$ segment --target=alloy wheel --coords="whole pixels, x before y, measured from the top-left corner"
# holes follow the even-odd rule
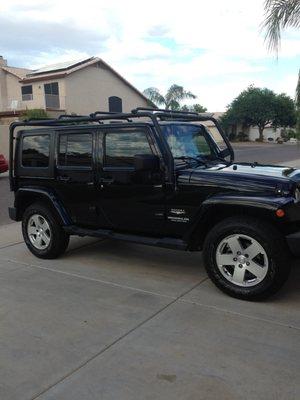
[[[48,222],[42,215],[38,214],[33,214],[29,219],[27,225],[27,232],[29,239],[31,243],[36,249],[41,250],[45,250],[49,246],[51,239],[51,230]]]
[[[245,287],[249,287],[257,285],[266,277],[269,266],[269,262],[267,254],[262,245],[255,239],[249,236],[242,234],[235,234],[225,237],[219,244],[216,251],[216,262],[219,270],[224,277],[230,282],[238,286]]]

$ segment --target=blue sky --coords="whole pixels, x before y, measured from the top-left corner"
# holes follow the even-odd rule
[[[87,0],[80,2],[57,0],[9,0],[0,0],[0,54],[7,58],[10,65],[34,68],[48,64],[96,55],[101,57],[138,88],[142,90],[150,86],[157,87],[164,93],[170,85],[175,83],[183,86],[197,95],[196,101],[204,105],[211,111],[223,111],[228,103],[250,84],[268,88],[294,96],[298,71],[300,67],[300,31],[289,30],[284,33],[281,50],[278,59],[267,51],[260,27],[263,17],[263,0],[253,0],[249,2],[237,0],[202,0],[177,3],[165,0],[164,2],[154,0],[150,3],[133,0],[122,1],[118,0]]]

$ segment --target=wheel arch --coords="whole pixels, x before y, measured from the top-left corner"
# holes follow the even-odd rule
[[[40,188],[20,188],[16,193],[15,199],[16,217],[17,222],[21,220],[26,209],[33,203],[40,202],[44,204],[51,209],[59,220],[63,225],[68,225],[72,224],[71,218],[61,202],[54,193],[48,190]]]
[[[263,220],[273,225],[278,228],[282,228],[285,222],[276,217],[275,212],[276,208],[258,207],[250,207],[246,205],[239,204],[227,204],[218,203],[214,204],[211,204],[200,210],[200,212],[193,225],[184,239],[187,241],[189,250],[202,250],[203,244],[206,237],[210,230],[217,224],[223,220],[230,217],[239,217],[248,216],[256,218],[261,221]]]

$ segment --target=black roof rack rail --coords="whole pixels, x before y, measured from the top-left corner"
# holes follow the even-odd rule
[[[103,111],[96,111],[88,115],[92,118],[94,118],[98,115],[105,115],[118,114],[117,112]]]
[[[90,114],[90,117],[93,118],[94,118],[100,115],[112,115],[112,116],[117,114],[121,114],[116,112],[100,111],[95,111],[95,112]],[[123,118],[129,122],[132,122],[132,120],[128,118]]]
[[[179,110],[161,109],[157,109],[146,107],[139,107],[137,108],[132,110],[132,113],[137,113],[141,111],[147,111],[151,112],[155,114],[158,114],[162,112],[164,113],[175,114],[181,114],[192,115],[197,116],[198,114],[197,112],[183,111]]]
[[[60,120],[64,119],[77,118],[83,118],[88,117],[87,115],[83,115],[71,114],[62,114],[58,116],[57,119]]]

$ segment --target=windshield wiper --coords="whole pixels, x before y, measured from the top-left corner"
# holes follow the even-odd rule
[[[202,164],[206,166],[207,168],[207,165],[205,161],[201,159],[195,157],[189,156],[182,156],[178,157],[174,157],[174,159],[182,160],[187,162],[188,161],[195,161],[199,164]]]
[[[228,166],[231,164],[230,162],[219,156],[214,156],[214,157],[211,161],[217,160],[222,162]]]

